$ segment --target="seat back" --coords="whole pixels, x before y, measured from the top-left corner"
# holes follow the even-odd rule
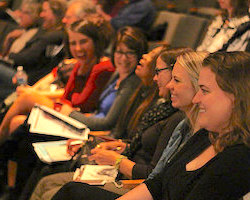
[[[159,11],[157,15],[156,19],[153,25],[153,27],[155,27],[161,24],[167,23],[168,24],[164,35],[162,40],[168,43],[169,44],[171,44],[172,40],[173,36],[174,38],[175,31],[178,26],[181,19],[182,18],[186,15],[183,14],[166,11],[165,10],[163,11]]]
[[[210,21],[209,19],[197,16],[186,14],[167,11],[163,10],[165,11],[159,11],[153,26],[154,27],[167,22],[168,24],[162,40],[163,41],[167,43],[173,47],[190,47],[195,49],[198,45],[203,37],[208,25]]]
[[[180,22],[179,22],[172,39],[171,45],[174,47],[184,46],[193,48],[194,50],[197,47],[203,37],[208,25],[210,21],[209,19],[197,16],[191,15],[185,15],[185,16],[181,18]]]

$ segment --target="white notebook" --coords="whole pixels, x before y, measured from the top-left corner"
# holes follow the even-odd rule
[[[88,139],[88,134],[90,131],[85,124],[82,123],[72,118],[62,114],[54,110],[44,106],[38,105],[37,105],[33,107],[28,120],[28,124],[30,124],[30,132],[33,133],[43,134],[50,135],[58,136],[75,139],[86,140]]]

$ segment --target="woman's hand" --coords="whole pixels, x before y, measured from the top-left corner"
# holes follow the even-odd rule
[[[27,86],[18,86],[16,89],[17,94],[18,96],[25,93],[28,94],[32,93],[33,91],[34,93],[34,89],[30,86],[26,85]]]
[[[120,154],[114,151],[106,150],[95,148],[96,149],[92,149],[91,152],[94,155],[88,156],[89,161],[95,161],[97,164],[102,165],[115,165],[116,160],[120,157]]]
[[[109,142],[103,142],[97,145],[95,149],[110,150],[115,151],[120,154],[124,151],[126,147],[126,143],[119,141],[111,141]]]
[[[61,108],[60,113],[61,113],[67,116],[76,109],[67,104],[63,104]]]
[[[76,139],[69,139],[66,144],[67,146],[67,152],[70,156],[74,156],[77,151],[81,148],[82,148],[83,144],[83,142]]]

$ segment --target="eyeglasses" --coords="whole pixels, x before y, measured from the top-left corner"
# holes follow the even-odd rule
[[[120,57],[123,55],[124,55],[128,58],[134,58],[136,56],[135,52],[131,51],[124,52],[122,51],[115,51],[115,54]]]
[[[155,68],[155,75],[156,75],[160,74],[158,73],[164,70],[171,70],[171,68],[167,67],[166,68],[162,68],[162,69]]]

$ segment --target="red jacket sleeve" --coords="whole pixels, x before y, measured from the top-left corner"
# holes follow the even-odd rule
[[[106,82],[107,82],[111,74],[115,71],[115,69],[110,61],[111,60],[108,60],[95,65],[92,69],[91,72],[81,93],[73,93],[71,100],[72,107],[73,106],[78,106],[85,103],[90,97],[94,92],[96,90],[104,87]],[[77,72],[80,66],[78,62],[72,71],[72,72],[65,88],[65,92],[62,98],[62,99],[64,103],[70,92],[74,89],[75,85],[75,77],[77,76]],[[110,75],[106,75],[105,71],[106,73],[107,71]],[[98,96],[94,98],[98,99]],[[106,76],[101,76],[104,75]]]

